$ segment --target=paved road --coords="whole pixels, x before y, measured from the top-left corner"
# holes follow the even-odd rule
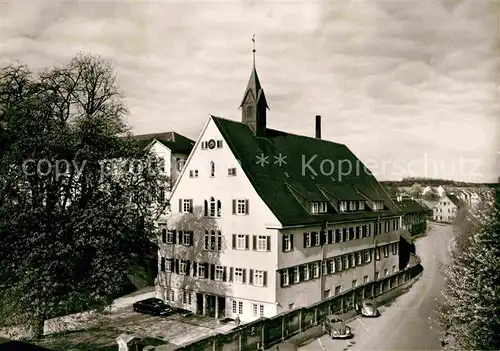
[[[449,262],[449,251],[452,245],[452,227],[445,225],[433,225],[426,237],[416,239],[416,252],[421,258],[424,271],[421,277],[406,294],[402,295],[388,305],[380,307],[381,317],[372,319],[358,318],[349,323],[355,336],[350,340],[331,340],[326,335],[319,339],[299,349],[304,351],[365,350],[438,350],[442,349],[439,341],[438,326],[435,320],[436,299],[440,297],[440,293],[443,282],[443,278],[440,269],[440,264]]]

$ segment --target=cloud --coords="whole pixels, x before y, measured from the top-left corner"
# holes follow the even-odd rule
[[[98,54],[113,62],[130,111],[129,121],[137,133],[174,130],[195,138],[209,114],[240,120],[239,104],[250,73],[251,61],[251,36],[255,32],[257,40],[257,67],[271,109],[268,119],[269,126],[300,134],[314,135],[314,115],[323,114],[323,138],[347,144],[361,159],[381,160],[389,155],[408,162],[425,154],[441,159],[455,160],[464,155],[482,160],[484,170],[481,176],[459,173],[446,176],[457,179],[483,181],[497,179],[498,171],[492,161],[499,143],[497,124],[500,106],[499,93],[499,53],[496,47],[496,3],[469,1],[386,2],[382,1],[330,2],[167,2],[54,2],[0,3],[0,64],[4,65],[18,59],[36,68],[67,62],[78,50]]]

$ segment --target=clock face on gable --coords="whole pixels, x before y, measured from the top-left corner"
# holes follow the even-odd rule
[[[208,141],[208,148],[210,149],[214,149],[216,145],[216,144],[215,140],[212,139]]]

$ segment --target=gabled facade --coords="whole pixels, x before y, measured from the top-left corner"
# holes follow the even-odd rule
[[[461,206],[460,200],[458,199],[456,195],[452,194],[448,194],[442,196],[438,202],[434,205],[433,210],[433,219],[434,221],[451,223],[455,220],[458,210]]]
[[[395,200],[404,213],[402,224],[403,227],[407,229],[409,233],[413,236],[425,233],[427,229],[427,219],[429,212],[427,208],[420,204],[414,199],[410,197],[400,195],[395,198]]]
[[[442,186],[440,186],[436,188],[436,192],[438,193],[439,197],[442,197],[446,192],[445,188]]]
[[[132,137],[144,143],[144,147],[150,148],[163,163],[161,166],[164,173],[170,180],[170,183],[165,186],[165,195],[167,199],[170,197],[172,188],[181,173],[187,159],[194,146],[195,142],[189,138],[172,131],[170,132],[136,135]]]
[[[272,316],[287,310],[316,303],[329,297],[392,274],[405,267],[408,260],[401,260],[399,250],[402,233],[407,231],[401,228],[403,212],[370,172],[364,172],[362,163],[346,146],[316,138],[296,135],[267,128],[267,102],[254,66],[243,98],[241,122],[210,116],[204,126],[180,176],[173,189],[170,212],[160,226],[159,270],[157,296],[177,306],[217,318],[238,316],[243,321]],[[357,167],[358,171],[336,174],[324,168],[324,164],[339,160]],[[217,224],[215,228],[186,228],[197,213]]]

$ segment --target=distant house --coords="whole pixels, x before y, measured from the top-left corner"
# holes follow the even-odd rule
[[[445,188],[442,186],[440,186],[436,188],[436,192],[438,193],[439,197],[442,197],[446,192]]]
[[[408,231],[412,236],[424,233],[427,227],[427,218],[429,213],[429,209],[425,207],[412,198],[410,197],[405,197],[400,195],[395,198],[394,199],[399,208],[403,211],[404,214],[402,224]]]
[[[431,192],[432,190],[433,189],[429,186],[426,186],[423,190],[421,195],[424,196]]]
[[[458,208],[462,207],[460,201],[455,194],[447,194],[442,196],[438,202],[434,205],[433,210],[433,217],[434,221],[452,223],[457,215]]]

